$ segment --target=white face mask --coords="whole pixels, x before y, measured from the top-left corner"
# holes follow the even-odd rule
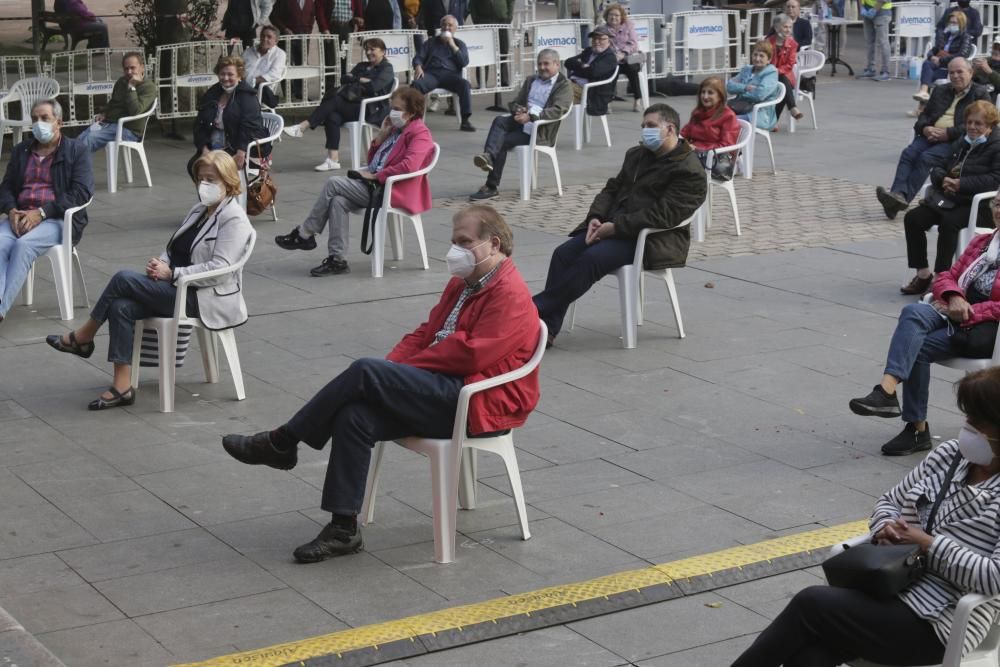
[[[971,463],[984,466],[990,465],[995,457],[993,450],[985,436],[970,425],[966,424],[960,431],[958,439],[959,450],[963,456]]]
[[[398,110],[391,110],[389,114],[389,119],[392,126],[397,129],[400,129],[405,126],[407,121],[403,117],[403,112]]]
[[[219,184],[205,181],[201,181],[198,187],[198,194],[200,202],[206,206],[212,206],[222,200],[223,196],[222,188]]]
[[[47,144],[54,138],[54,125],[51,123],[43,121],[35,121],[31,127],[32,133],[36,140],[43,144]]]
[[[233,93],[238,86],[238,83],[229,87],[223,86],[222,87],[222,88],[225,93],[229,94]]]
[[[485,241],[476,246],[472,249],[468,249],[457,245],[452,245],[446,256],[446,261],[450,274],[460,278],[465,278],[472,274],[478,264],[487,261],[489,257],[477,262],[474,254],[472,250],[490,242]]]

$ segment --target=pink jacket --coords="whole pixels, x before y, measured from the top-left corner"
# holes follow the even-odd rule
[[[634,25],[630,20],[626,20],[616,28],[607,23],[605,26],[615,33],[611,40],[613,46],[616,52],[628,55],[638,52],[638,37]]]
[[[432,135],[422,119],[412,119],[404,128],[400,137],[390,151],[383,169],[376,174],[377,180],[384,185],[388,177],[413,172],[427,166],[433,158],[434,146]],[[432,198],[427,175],[393,183],[391,207],[405,210],[415,214],[429,210],[432,206]],[[378,146],[373,141],[368,152],[368,163],[372,161]]]
[[[935,299],[945,301],[945,296],[952,293],[964,296],[964,292],[958,284],[959,278],[969,265],[980,255],[985,251],[986,247],[993,238],[993,234],[984,234],[976,236],[958,259],[947,272],[937,274],[933,284],[933,294]],[[990,294],[991,300],[972,304],[972,317],[961,325],[964,329],[985,321],[1000,321],[1000,273],[998,273]]]

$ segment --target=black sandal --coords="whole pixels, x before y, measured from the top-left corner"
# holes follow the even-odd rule
[[[63,343],[61,335],[48,335],[45,342],[58,351],[75,355],[85,359],[90,357],[96,348],[93,341],[82,345],[78,343],[75,336],[75,332],[71,331],[68,336],[70,341],[69,345]]]
[[[94,411],[132,405],[135,401],[136,397],[135,389],[130,387],[126,392],[122,393],[111,386],[108,391],[112,394],[113,399],[106,399],[99,397],[88,405],[89,410]]]

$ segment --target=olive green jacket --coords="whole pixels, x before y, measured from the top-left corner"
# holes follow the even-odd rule
[[[570,109],[573,103],[573,94],[572,85],[565,75],[558,73],[551,92],[540,114],[531,116],[531,120],[548,120],[560,118]],[[530,76],[524,81],[515,98],[509,106],[512,115],[519,106],[527,108],[528,98],[532,83],[537,79],[539,75],[535,74]],[[537,143],[541,145],[550,146],[554,145],[560,122],[540,126],[538,130]]]

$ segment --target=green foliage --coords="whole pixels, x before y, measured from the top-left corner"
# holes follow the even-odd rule
[[[157,46],[166,43],[164,36],[164,28],[158,15],[158,9],[168,3],[163,3],[159,0],[131,0],[120,13],[129,20],[127,35],[131,42],[143,48],[147,55],[154,54]],[[206,39],[199,31],[211,32],[216,29],[216,22],[219,5],[219,0],[189,0],[187,14],[189,21],[198,28],[192,35],[192,39],[196,41]]]

